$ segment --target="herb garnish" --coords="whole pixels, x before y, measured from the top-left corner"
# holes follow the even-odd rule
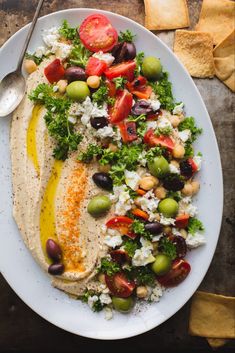
[[[159,242],[159,248],[162,253],[168,256],[173,260],[176,258],[177,254],[176,250],[176,246],[166,237],[162,237]]]
[[[193,217],[189,219],[188,228],[188,233],[189,233],[193,235],[198,231],[202,231],[204,230],[204,226],[202,222],[196,218],[194,217]]]
[[[33,60],[37,66],[38,65],[43,61],[43,59],[47,56],[43,55],[41,57],[37,56],[34,54],[26,53],[25,56],[26,59]]]
[[[80,297],[80,300],[85,303],[89,303],[88,302],[89,297],[97,295],[98,299],[98,300],[93,302],[92,309],[95,312],[99,312],[103,309],[105,305],[102,303],[101,302],[99,298],[99,295],[93,291],[88,290],[83,294],[84,295]]]
[[[101,259],[101,264],[99,268],[97,269],[99,273],[104,273],[108,275],[109,276],[111,276],[120,271],[120,269],[119,265],[115,262],[108,258],[105,257]]]
[[[139,220],[135,219],[132,224],[131,226],[132,230],[134,233],[142,236],[148,240],[151,240],[152,238],[152,237],[151,233],[145,230],[145,224]]]
[[[124,89],[126,82],[127,84],[127,79],[124,77],[119,77],[115,78],[112,80],[115,84],[115,86],[117,90],[120,89]]]
[[[92,55],[92,52],[91,52],[87,49],[85,47],[82,43],[79,43],[79,39],[78,38],[78,43],[74,45],[74,46],[69,57],[69,63],[72,65],[79,66],[83,68],[85,68],[86,65],[90,56]]]
[[[123,32],[121,30],[118,37],[118,41],[121,42],[133,42],[133,40],[136,35],[134,35],[128,28],[127,30]]]
[[[89,144],[86,151],[79,154],[78,159],[80,161],[87,163],[91,162],[91,161],[95,156],[102,155],[103,151],[101,147],[97,145],[93,144]]]
[[[171,111],[174,109],[175,103],[172,92],[172,85],[170,81],[168,79],[168,73],[163,71],[162,76],[157,82],[149,82],[149,83],[153,89],[155,94],[158,95],[158,98],[161,104],[161,107]]]
[[[59,34],[66,39],[73,40],[77,37],[78,37],[77,32],[77,28],[70,27],[67,20],[65,20],[62,22],[62,26],[59,29]]]

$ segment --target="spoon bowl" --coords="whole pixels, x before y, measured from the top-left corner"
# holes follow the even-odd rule
[[[4,77],[0,84],[0,117],[2,117],[6,116],[14,111],[21,101],[22,100],[25,93],[26,88],[26,84],[25,79],[19,71],[14,72],[8,74],[8,75]]]

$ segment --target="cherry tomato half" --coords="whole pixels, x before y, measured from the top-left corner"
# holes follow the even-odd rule
[[[198,171],[198,167],[194,160],[191,158],[190,159],[189,157],[188,162],[191,166],[192,168],[192,172],[194,173]]]
[[[178,216],[177,215],[175,222],[175,227],[179,228],[183,229],[181,228],[186,228],[188,224],[190,216],[189,214],[183,214]]]
[[[50,83],[54,83],[60,81],[58,80],[62,79],[65,73],[65,70],[59,59],[55,59],[55,60],[51,62],[48,66],[45,67],[44,72],[45,75],[47,79]]]
[[[108,94],[110,98],[111,96],[113,99],[116,95],[116,88],[115,83],[107,79],[106,78],[105,83],[108,89]]]
[[[118,216],[110,219],[106,224],[107,227],[113,229],[117,229],[122,235],[126,235],[131,238],[133,239],[137,236],[131,230],[131,226],[134,220],[126,216]]]
[[[112,107],[110,111],[110,115],[109,119],[111,123],[116,124],[122,121],[126,118],[127,118],[130,113],[132,107],[133,97],[132,99],[132,94],[125,90],[121,91],[121,90],[117,92],[116,99],[114,106]]]
[[[157,276],[157,280],[158,280],[160,284],[166,287],[172,287],[177,285],[181,283],[188,275],[191,269],[191,267],[189,263],[183,259],[177,259],[173,261],[171,270],[165,275],[161,276]]]
[[[107,65],[105,61],[99,60],[99,59],[94,57],[90,57],[88,60],[85,71],[87,76],[101,76],[103,72],[104,72],[107,67]]]
[[[126,143],[131,142],[137,139],[136,124],[135,122],[122,122],[118,124],[118,128],[119,127],[123,142]]]
[[[153,147],[159,145],[163,147],[165,147],[171,152],[173,151],[174,147],[174,143],[172,139],[170,137],[162,135],[158,136],[155,135],[153,129],[150,129],[145,133],[144,138],[144,142],[149,145]]]
[[[112,250],[110,253],[112,260],[116,262],[121,265],[125,263],[130,261],[130,257],[129,257],[127,252],[126,251],[121,249],[116,249],[118,250]]]
[[[132,293],[136,286],[134,281],[130,280],[126,277],[124,273],[120,272],[119,272],[112,276],[105,275],[105,281],[107,286],[111,292],[111,294],[118,297],[125,298],[131,296]]]
[[[82,23],[79,30],[79,35],[82,42],[86,48],[93,52],[104,51],[102,52],[107,52],[111,50],[117,42],[118,38],[117,31],[113,27],[107,17],[101,14],[94,14],[87,17]]]
[[[126,77],[128,81],[132,81],[134,78],[134,71],[136,67],[136,65],[135,61],[131,60],[130,61],[124,62],[110,67],[104,72],[106,77],[111,80],[114,78],[119,77]]]
[[[127,85],[128,90],[134,95],[141,99],[148,99],[150,96],[152,92],[152,88],[151,87],[147,85],[147,81],[146,78],[140,75],[141,76],[139,76],[131,82],[128,82]]]

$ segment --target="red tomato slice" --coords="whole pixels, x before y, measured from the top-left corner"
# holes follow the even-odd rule
[[[112,295],[123,298],[129,297],[132,293],[136,286],[134,281],[127,279],[127,278],[124,273],[120,272],[112,276],[105,275],[105,279],[107,287],[108,287],[111,292]]]
[[[135,61],[131,60],[130,61],[124,62],[110,67],[104,72],[106,77],[111,80],[114,78],[119,77],[126,77],[128,81],[132,81],[134,78],[134,71],[136,67],[136,65]]]
[[[108,88],[108,95],[111,97],[115,97],[116,95],[116,88],[115,83],[107,79],[105,81],[106,85]]]
[[[133,90],[131,93],[141,99],[149,99],[151,95],[152,91],[152,88],[149,86],[145,86],[147,87],[140,87],[139,90]]]
[[[190,216],[189,214],[183,214],[178,216],[177,215],[175,222],[175,226],[178,228],[186,228],[188,224]]]
[[[126,143],[131,142],[137,139],[138,138],[136,130],[136,123],[134,122],[122,122],[118,124],[118,128],[119,127],[123,142]]]
[[[87,17],[82,23],[79,30],[79,35],[82,42],[86,48],[93,52],[104,51],[102,52],[107,52],[111,50],[117,42],[118,38],[117,31],[113,27],[107,17],[101,14],[94,14]]]
[[[108,228],[117,229],[122,235],[126,235],[131,238],[133,239],[137,236],[131,230],[131,226],[134,220],[126,216],[118,216],[110,219],[106,224],[106,225]]]
[[[189,157],[188,162],[191,166],[192,168],[192,172],[194,173],[198,171],[198,167],[194,160],[191,158],[190,159]]]
[[[112,260],[113,260],[119,264],[121,265],[131,260],[130,259],[130,258],[125,250],[118,249],[116,250],[112,250],[110,253]]]
[[[166,287],[172,287],[177,285],[181,283],[188,275],[191,269],[191,267],[189,263],[183,259],[177,259],[173,261],[171,270],[165,275],[161,276],[157,276],[157,281],[158,279],[159,283]]]
[[[65,70],[59,59],[55,59],[55,60],[51,62],[48,66],[45,67],[44,72],[45,75],[47,79],[50,83],[54,83],[59,81],[59,80],[63,78],[65,71]]]
[[[86,75],[89,76],[93,76],[93,75],[97,76],[101,76],[107,67],[107,65],[105,61],[99,60],[99,59],[94,57],[90,57],[87,63],[86,68]]]
[[[171,152],[172,152],[174,147],[174,143],[172,139],[170,137],[162,135],[158,136],[155,135],[153,129],[149,129],[146,133],[144,137],[144,142],[152,147],[159,145],[163,147],[165,147]]]
[[[110,111],[110,116],[109,118],[111,123],[115,124],[120,122],[127,118],[130,113],[132,107],[133,97],[132,99],[132,94],[127,91],[128,90],[124,90],[122,91],[118,91],[116,96],[116,100],[114,105]]]

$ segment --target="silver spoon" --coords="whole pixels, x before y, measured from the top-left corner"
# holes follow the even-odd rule
[[[0,117],[6,116],[14,111],[24,97],[26,88],[26,81],[21,72],[23,60],[30,40],[36,23],[38,18],[38,16],[44,0],[39,0],[33,20],[31,24],[24,44],[18,61],[17,67],[15,71],[8,74],[4,77],[0,83]]]

